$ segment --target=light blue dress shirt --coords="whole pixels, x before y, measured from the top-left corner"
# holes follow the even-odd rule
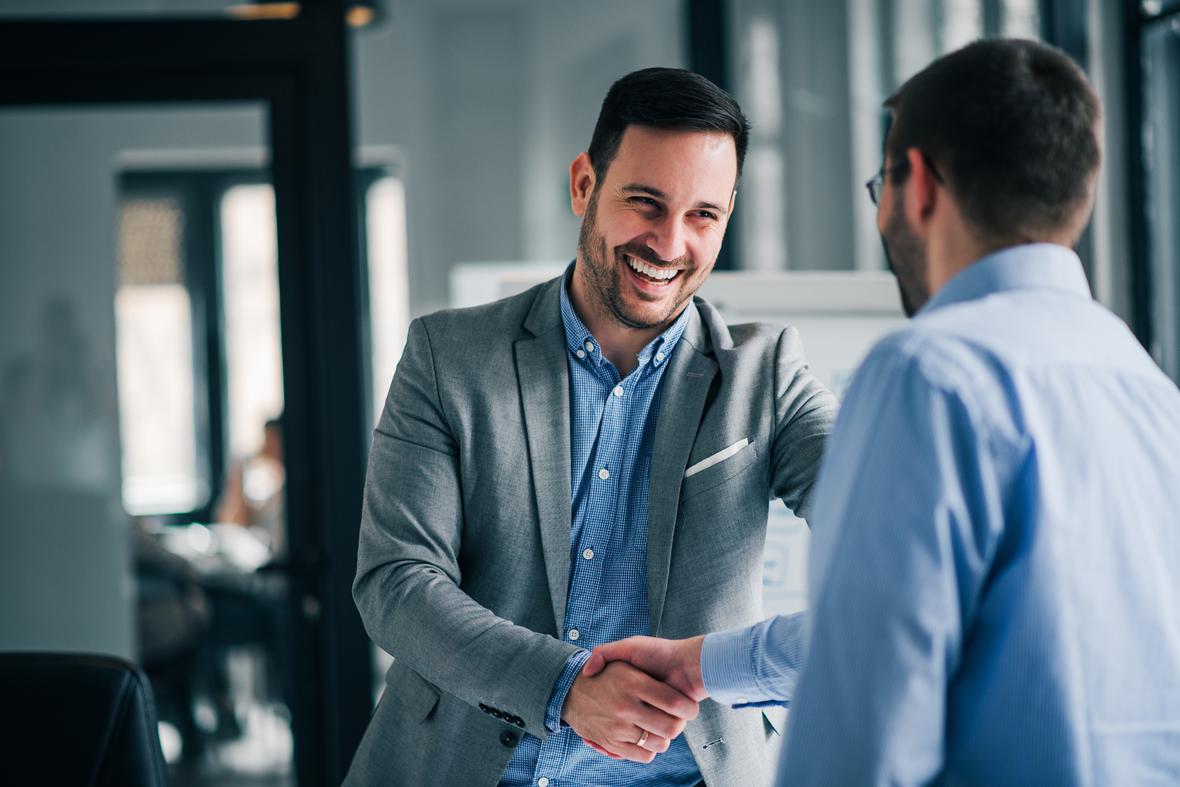
[[[869,354],[848,391],[821,472],[812,520],[811,631],[802,637],[800,620],[776,620],[708,639],[702,662],[707,682],[729,698],[790,699],[784,683],[807,661],[794,696],[780,782],[784,784],[1174,785],[1180,783],[1180,393],[1150,359],[1123,323],[1091,299],[1078,258],[1064,247],[1038,244],[1007,249],[976,262],[949,281],[905,328],[884,340]]]
[[[691,301],[677,320],[639,352],[637,366],[625,379],[603,354],[597,340],[583,324],[568,298],[569,271],[560,295],[570,384],[572,521],[569,588],[564,619],[566,640],[587,649],[573,654],[558,680],[548,705],[546,723],[553,733],[544,741],[524,734],[502,778],[500,787],[520,787],[543,784],[547,787],[626,787],[695,785],[700,779],[699,770],[683,735],[649,765],[609,759],[589,748],[571,728],[561,725],[560,714],[568,692],[594,646],[626,637],[650,634],[646,576],[649,478],[655,426],[659,415],[661,379],[695,307]]]

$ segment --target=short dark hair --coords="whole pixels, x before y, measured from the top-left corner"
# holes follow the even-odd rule
[[[740,175],[746,152],[750,127],[738,104],[729,94],[701,75],[682,69],[656,67],[639,70],[626,75],[613,84],[603,101],[588,150],[597,180],[600,184],[617,152],[626,128],[631,124],[672,131],[715,131],[731,135],[735,141],[738,177]]]
[[[1025,242],[1043,237],[1044,233],[1070,229],[1080,232],[1083,209],[1087,208],[1102,155],[1097,131],[1102,109],[1099,100],[1080,68],[1062,51],[1032,40],[994,39],[975,42],[939,59],[906,82],[884,105],[894,117],[886,142],[886,153],[895,163],[904,161],[907,149],[916,148],[931,159],[957,200],[966,218],[990,241]],[[908,169],[901,167],[896,180],[904,180]]]

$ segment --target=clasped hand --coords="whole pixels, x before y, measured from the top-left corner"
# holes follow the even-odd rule
[[[649,763],[659,754],[667,750],[672,740],[682,733],[687,722],[697,717],[700,700],[707,696],[700,678],[699,659],[701,638],[673,641],[647,637],[633,637],[596,648],[567,695],[562,717],[592,748],[609,757]]]

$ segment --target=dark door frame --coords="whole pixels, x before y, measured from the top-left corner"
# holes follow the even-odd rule
[[[0,23],[0,106],[259,102],[268,110],[278,240],[287,477],[287,516],[292,559],[290,593],[293,628],[295,768],[300,785],[340,784],[369,717],[371,702],[371,650],[349,592],[355,564],[367,427],[362,350],[362,285],[352,193],[350,88],[343,0],[304,0],[301,15],[293,21],[259,22],[213,19],[65,21],[15,21]]]

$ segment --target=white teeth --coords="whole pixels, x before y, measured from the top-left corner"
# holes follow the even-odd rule
[[[647,264],[630,256],[626,256],[626,260],[630,267],[635,270],[657,280],[667,281],[675,277],[680,271],[677,269],[660,269]]]

